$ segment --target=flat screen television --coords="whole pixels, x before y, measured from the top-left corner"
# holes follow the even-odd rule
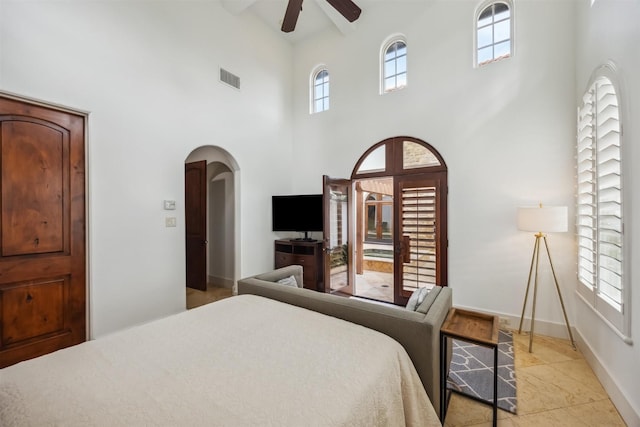
[[[307,232],[319,231],[323,231],[323,198],[322,194],[315,194],[311,195],[276,195],[272,196],[272,219],[273,231],[286,231],[305,232],[305,240],[309,240]]]

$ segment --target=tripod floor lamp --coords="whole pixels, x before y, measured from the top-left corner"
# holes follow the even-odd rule
[[[562,309],[566,325],[573,348],[576,349],[565,307],[556,275],[553,265],[545,232],[566,232],[568,227],[568,215],[566,206],[543,207],[541,203],[538,207],[518,207],[517,222],[519,230],[536,232],[531,264],[527,284],[519,327],[518,333],[522,333],[522,327],[531,283],[532,275],[534,276],[533,301],[532,306],[529,345],[529,352],[532,352],[532,345],[534,333],[535,314],[538,284],[538,271],[540,250],[541,242],[543,241],[551,268],[555,285]],[[535,265],[535,275],[534,272],[534,263]]]

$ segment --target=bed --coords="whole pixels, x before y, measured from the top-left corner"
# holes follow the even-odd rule
[[[367,328],[312,311],[253,295],[240,295],[94,340],[0,370],[0,425],[5,426],[152,426],[203,425],[216,426],[436,426],[440,424],[413,365],[402,346],[388,336]]]

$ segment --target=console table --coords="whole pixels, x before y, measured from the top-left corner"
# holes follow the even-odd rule
[[[303,268],[303,284],[304,288],[320,291],[324,291],[324,283],[323,279],[324,275],[323,262],[323,242],[316,240],[275,240],[275,268],[279,268],[290,265],[301,265]]]
[[[498,355],[499,317],[454,307],[450,309],[448,314],[440,330],[440,408],[441,420],[444,425],[447,406],[446,396],[448,371],[447,360],[447,347],[448,337],[472,343],[493,349],[494,353],[493,390],[493,402],[478,399],[493,406],[493,427],[497,426]]]

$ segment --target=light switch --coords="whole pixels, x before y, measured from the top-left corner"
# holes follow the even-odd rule
[[[175,210],[176,208],[176,201],[174,200],[164,200],[164,209],[167,210]]]
[[[165,220],[165,226],[168,227],[176,227],[177,223],[176,217],[166,217]]]

